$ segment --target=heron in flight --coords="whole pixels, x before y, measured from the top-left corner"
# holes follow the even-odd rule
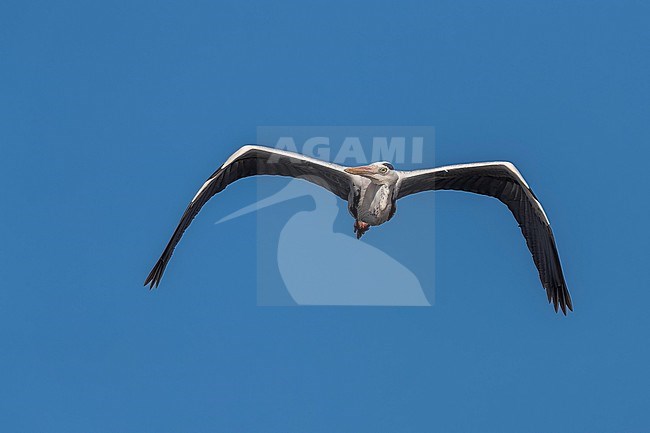
[[[518,170],[510,162],[486,162],[454,165],[422,170],[406,171],[397,170],[388,162],[378,162],[358,167],[347,167],[313,158],[293,152],[255,145],[245,145],[237,151],[205,181],[189,204],[161,256],[143,283],[151,288],[157,287],[175,248],[190,223],[209,199],[237,180],[256,175],[273,175],[301,178],[326,189],[347,202],[349,212],[354,218],[354,231],[358,239],[373,226],[378,226],[390,220],[395,214],[397,200],[418,192],[441,190],[459,190],[497,198],[509,208],[519,225],[538,271],[541,282],[546,291],[549,303],[553,303],[556,313],[559,307],[564,314],[573,307],[563,274],[559,256],[549,221],[540,203]]]

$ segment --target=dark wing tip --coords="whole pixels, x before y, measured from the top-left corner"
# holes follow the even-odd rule
[[[144,283],[144,286],[150,285],[149,286],[150,289],[157,288],[159,284],[168,261],[161,257],[156,264],[147,277]]]
[[[567,308],[569,311],[573,311],[573,307],[570,295],[566,286],[562,285],[557,287],[551,287],[547,288],[547,295],[549,303],[552,303],[554,309],[556,313],[560,311],[560,309],[565,316],[567,315]]]

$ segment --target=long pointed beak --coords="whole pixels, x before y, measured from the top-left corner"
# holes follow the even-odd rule
[[[364,176],[367,175],[377,174],[377,168],[374,166],[367,165],[369,166],[367,166],[352,167],[344,169],[345,172],[351,174]]]
[[[269,206],[276,203],[272,202],[268,202],[268,200],[265,204],[263,200],[256,203],[249,205],[218,220],[215,224],[220,224],[225,222],[242,216],[256,211]]]
[[[282,189],[276,193],[260,200],[228,215],[219,220],[214,224],[220,224],[225,222],[262,209],[283,202],[306,195],[304,187],[299,180],[292,180]]]

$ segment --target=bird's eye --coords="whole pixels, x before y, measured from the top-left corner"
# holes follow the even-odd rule
[[[386,167],[382,167],[379,169],[380,173],[386,173],[388,170],[388,168]]]

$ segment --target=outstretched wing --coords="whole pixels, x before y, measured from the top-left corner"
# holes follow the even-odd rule
[[[312,158],[292,152],[248,144],[236,152],[216,171],[209,177],[190,202],[172,236],[158,261],[149,274],[145,281],[144,285],[150,285],[150,288],[157,287],[175,248],[187,228],[203,206],[210,198],[224,189],[230,184],[242,178],[257,175],[276,175],[303,178],[324,188],[347,201],[352,181],[351,176],[343,171],[344,167]]]
[[[547,217],[541,205],[515,166],[508,162],[485,162],[487,163],[464,164],[402,173],[398,187],[397,198],[428,190],[460,190],[497,198],[508,207],[518,222],[539,273],[542,284],[546,291],[549,302],[553,301],[555,312],[560,307],[565,315],[566,309],[573,310],[571,299],[565,281],[554,237]]]

